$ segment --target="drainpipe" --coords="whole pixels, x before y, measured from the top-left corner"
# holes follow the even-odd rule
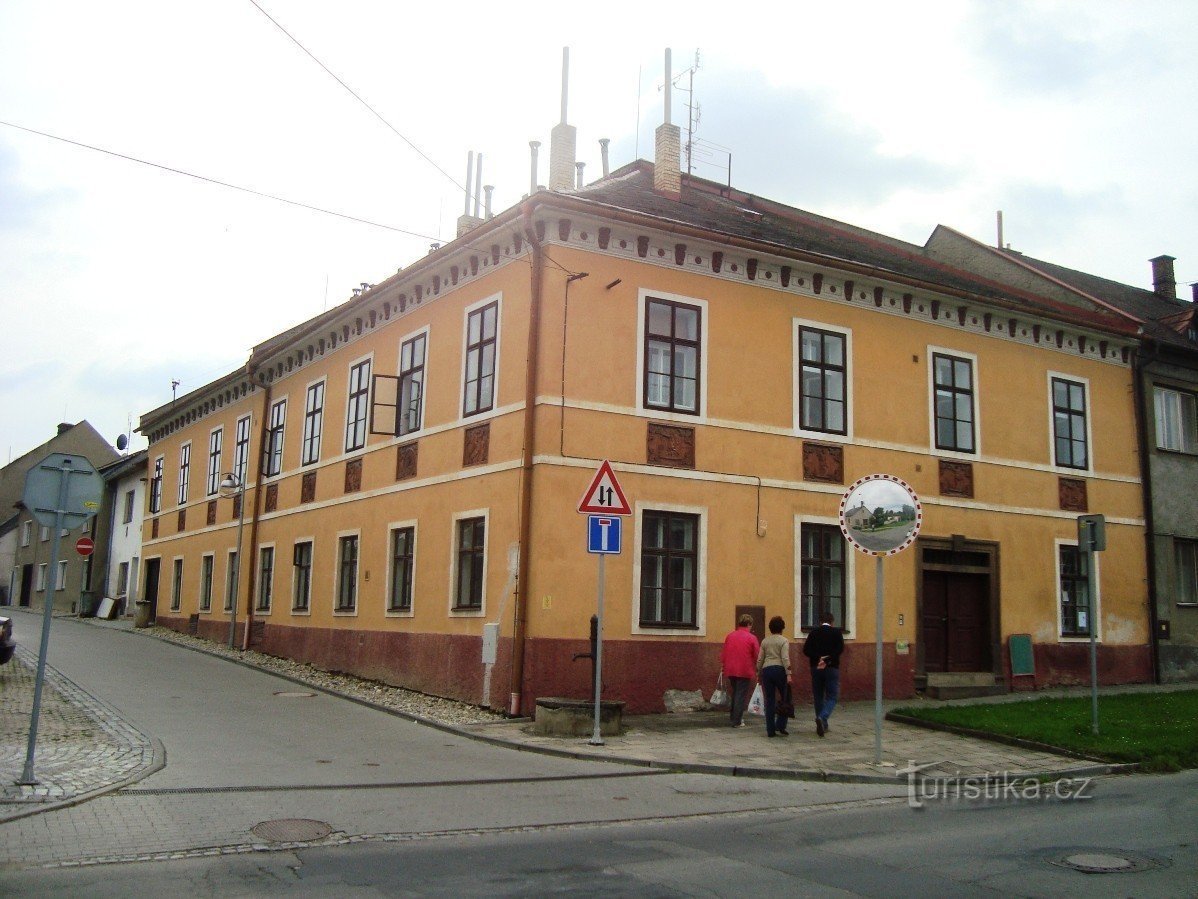
[[[1144,505],[1148,598],[1148,623],[1150,631],[1149,649],[1154,683],[1159,684],[1161,679],[1158,645],[1158,623],[1154,507],[1151,472],[1151,455],[1152,450],[1147,431],[1147,416],[1145,406],[1145,390],[1147,385],[1146,366],[1153,361],[1153,356],[1144,354],[1146,349],[1153,344],[1150,338],[1144,338],[1141,347],[1137,348],[1133,356],[1135,418],[1140,459],[1140,472]]]
[[[532,216],[534,205],[526,201],[521,208],[522,227],[532,255],[530,270],[530,297],[522,459],[519,507],[519,554],[513,625],[513,650],[508,713],[513,716],[520,716],[523,685],[527,607],[527,586],[529,578],[532,486],[533,464],[536,430],[535,404],[537,393],[537,375],[544,273],[544,251],[537,237]]]
[[[258,553],[260,511],[259,504],[264,495],[263,484],[263,451],[269,426],[269,410],[272,397],[273,385],[268,382],[264,387],[260,432],[257,474],[255,480],[254,499],[251,511],[251,522],[249,546],[250,564],[246,569],[248,574],[247,593],[247,605],[242,643],[242,651],[249,649],[249,636],[252,628],[254,611],[254,597],[256,582],[254,563]],[[251,363],[247,368],[247,372],[252,380],[258,366]],[[247,474],[251,460],[247,459]],[[243,490],[242,503],[246,501]]]

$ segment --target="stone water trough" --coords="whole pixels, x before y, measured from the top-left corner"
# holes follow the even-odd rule
[[[546,736],[588,736],[593,734],[594,724],[594,699],[577,699],[557,697],[536,698],[534,723],[532,729],[535,734]],[[618,736],[622,729],[622,718],[625,702],[621,700],[600,700],[600,733],[604,736]]]

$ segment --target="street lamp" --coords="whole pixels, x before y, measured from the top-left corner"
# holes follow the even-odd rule
[[[236,565],[233,573],[232,590],[232,600],[229,633],[229,649],[235,649],[235,637],[240,577],[240,570],[242,566],[242,539],[244,523],[245,499],[245,480],[234,473],[228,473],[223,476],[220,485],[220,492],[223,497],[230,497],[237,496],[239,516],[236,543]]]

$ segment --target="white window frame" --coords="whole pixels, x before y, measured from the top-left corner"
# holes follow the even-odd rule
[[[700,637],[707,635],[706,611],[709,540],[709,511],[707,507],[648,501],[638,501],[633,511],[635,516],[632,523],[633,537],[633,564],[631,602],[631,634],[659,636]],[[699,516],[697,568],[695,628],[674,628],[642,627],[640,622],[643,516],[644,511],[672,512]]]
[[[237,418],[234,430],[234,445],[232,471],[239,483],[244,482],[248,476],[248,465],[252,443],[252,414],[246,414]],[[244,453],[240,452],[239,441],[240,433],[243,421],[245,425],[246,440],[244,444]]]
[[[1073,473],[1075,475],[1092,474],[1094,470],[1094,454],[1095,448],[1092,436],[1093,405],[1091,399],[1090,380],[1085,377],[1050,370],[1046,376],[1049,455],[1049,464],[1055,469],[1063,474]],[[1058,465],[1055,442],[1055,429],[1053,383],[1054,379],[1076,384],[1082,386],[1086,411],[1086,467],[1080,468]]]
[[[65,560],[58,560],[57,565],[55,591],[61,591],[65,590],[67,575],[68,562]]]
[[[636,397],[633,406],[641,417],[650,417],[662,420],[689,423],[706,423],[708,414],[708,361],[711,331],[708,300],[641,287],[638,292],[636,358]],[[650,298],[699,307],[700,311],[699,400],[697,412],[693,414],[648,407],[645,404],[645,370],[646,312],[647,303]]]
[[[854,360],[853,355],[853,334],[852,329],[813,320],[794,318],[792,322],[792,351],[793,429],[796,436],[827,442],[851,443],[854,436],[854,417],[855,405],[853,393]],[[845,420],[846,434],[805,429],[802,425],[802,352],[800,335],[803,327],[841,335],[845,341]]]
[[[45,592],[46,588],[48,563],[39,563],[36,574],[35,587],[35,592]]]
[[[201,614],[210,614],[212,610],[212,591],[215,574],[215,551],[201,553],[197,597],[197,612]],[[207,587],[207,608],[204,604],[205,585]],[[205,583],[205,570],[207,566],[207,586]]]
[[[838,517],[817,516],[796,514],[794,518],[794,603],[792,633],[795,639],[806,639],[802,628],[802,525],[833,526],[839,528],[840,523]],[[844,542],[845,560],[845,599],[844,620],[841,628],[844,639],[853,639],[856,634],[856,565],[858,553],[846,538]]]
[[[181,607],[185,572],[184,556],[176,556],[172,558],[172,563],[171,576],[172,574],[171,587],[172,593],[170,607],[170,611],[180,611]],[[178,576],[176,581],[176,572],[177,570]]]
[[[157,514],[161,512],[164,477],[164,469],[165,455],[160,455],[155,458],[149,483],[150,490],[149,507],[150,514]]]
[[[1184,442],[1186,436],[1181,429],[1184,423],[1181,413],[1181,398],[1188,396],[1193,400],[1196,408],[1196,417],[1198,417],[1198,396],[1192,391],[1163,384],[1153,383],[1153,392],[1154,444],[1158,451],[1191,455],[1198,453],[1198,435],[1190,435],[1190,440],[1194,442],[1194,449],[1185,449]],[[1158,398],[1159,393],[1175,394],[1178,398],[1178,436],[1183,444],[1175,448],[1164,445],[1161,440],[1163,426],[1160,414]]]
[[[1198,607],[1198,601],[1186,601],[1181,599],[1182,591],[1182,571],[1178,561],[1179,549],[1181,544],[1186,544],[1194,547],[1195,563],[1198,567],[1198,539],[1174,536],[1172,557],[1173,567],[1173,586],[1174,604],[1181,608],[1193,608]],[[1198,585],[1195,586],[1198,591]]]
[[[220,473],[224,447],[223,434],[223,426],[219,426],[209,431],[208,470],[207,468],[206,497],[216,496],[219,490],[221,478]],[[215,454],[213,450],[214,443],[217,444]]]
[[[30,518],[22,522],[21,543],[21,547],[29,547],[32,541],[32,530],[33,522]]]
[[[226,574],[224,588],[224,598],[223,611],[227,614],[232,612],[237,603],[241,587],[239,567],[236,571],[238,575],[235,594],[233,590],[234,566],[239,566],[240,558],[237,549],[229,549],[226,555]]]
[[[981,401],[981,373],[977,354],[958,349],[931,345],[926,346],[929,451],[933,454],[943,457],[972,461],[981,460],[983,453]],[[936,438],[936,386],[934,364],[934,356],[937,354],[963,359],[971,361],[972,377],[971,388],[972,392],[974,435],[974,449],[970,452],[938,448]]]
[[[360,529],[339,531],[335,536],[335,559],[332,573],[333,581],[331,597],[332,601],[332,609],[334,617],[356,617],[362,603],[362,586],[361,573],[363,546]],[[338,609],[340,583],[342,540],[348,537],[356,538],[356,548],[354,590],[354,604],[352,608],[346,609]],[[315,558],[312,566],[315,570]]]
[[[258,563],[255,575],[255,591],[254,614],[260,616],[270,615],[274,608],[275,588],[275,576],[278,557],[274,542],[262,542],[258,548]],[[270,576],[268,584],[270,591],[270,600],[264,609],[261,605],[263,579],[262,556],[265,550],[271,550],[271,559]]]
[[[1078,546],[1078,540],[1057,538],[1054,542],[1054,577],[1053,590],[1055,609],[1057,643],[1088,643],[1090,639],[1089,635],[1064,635],[1062,612],[1060,546]],[[1088,614],[1092,621],[1091,627],[1096,643],[1103,643],[1101,604],[1100,552],[1090,553],[1090,570],[1089,574],[1090,590]]]
[[[414,617],[416,605],[417,581],[416,576],[417,570],[418,522],[414,519],[389,523],[387,533],[387,573],[385,581],[384,606],[385,614],[389,617]],[[394,532],[403,528],[412,528],[412,563],[411,606],[407,609],[391,609],[390,604],[394,571],[393,556],[393,550]]]
[[[48,542],[49,538],[50,530],[48,526],[41,526],[39,530],[39,542]]]
[[[180,446],[179,457],[179,470],[177,495],[178,505],[183,506],[187,503],[188,499],[190,484],[191,458],[192,441],[186,441]]]
[[[480,618],[485,617],[487,605],[487,585],[489,570],[490,545],[492,541],[492,536],[488,507],[454,513],[451,518],[450,539],[449,579],[447,601],[448,615],[453,618]],[[480,605],[478,609],[464,609],[454,608],[457,589],[459,523],[463,519],[484,518],[483,577],[481,586]]]
[[[459,376],[459,394],[456,413],[458,422],[474,422],[486,420],[494,416],[500,408],[499,398],[503,335],[503,293],[498,292],[467,306],[462,312],[461,353],[461,362]],[[496,305],[496,321],[495,354],[491,404],[488,410],[465,414],[465,407],[469,338],[469,321],[471,313],[493,303]]]
[[[306,384],[304,391],[304,408],[301,432],[300,465],[304,467],[317,464],[320,460],[325,429],[324,415],[327,405],[327,378],[323,377]],[[313,389],[317,386],[321,386],[319,413],[314,417],[317,434],[315,438],[315,454],[309,458],[308,453],[308,445],[312,439],[309,433],[309,425],[310,419],[308,407],[309,398]]]
[[[369,447],[372,377],[375,372],[374,353],[372,352],[351,361],[346,367],[346,390],[344,428],[343,450],[345,454],[365,452]],[[350,427],[352,375],[354,368],[364,363],[368,363],[369,367],[365,378],[365,390],[363,402],[363,437],[361,446],[351,449],[349,445]]]
[[[263,478],[281,476],[284,470],[286,427],[288,404],[288,396],[272,399],[267,414],[266,444],[261,448],[263,453]],[[280,416],[278,464],[277,470],[273,470],[274,443],[273,432],[274,410],[281,406],[282,410]]]
[[[129,591],[129,580],[130,562],[126,561],[118,562],[117,580],[116,589],[114,592],[116,597],[127,596]]]
[[[290,568],[291,574],[289,595],[290,603],[290,615],[295,616],[311,616],[314,577],[316,570],[316,563],[315,538],[311,536],[305,536],[294,539],[291,544],[292,548]],[[308,585],[307,605],[301,608],[296,606],[296,591],[297,587],[296,566],[294,560],[294,546],[307,542],[311,549],[311,554],[308,572]]]
[[[396,435],[405,440],[413,439],[421,434],[425,428],[428,390],[430,377],[430,367],[429,363],[431,342],[430,328],[428,325],[400,337],[397,361],[396,392]],[[402,377],[403,373],[402,352],[404,344],[422,336],[424,337],[424,348],[425,352],[420,404],[417,427],[411,431],[400,434],[400,423],[404,417],[401,409],[402,397]],[[497,319],[496,363],[498,361],[498,316]],[[465,388],[463,376],[462,397],[463,405]]]

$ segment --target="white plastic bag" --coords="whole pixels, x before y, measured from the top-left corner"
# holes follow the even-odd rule
[[[764,698],[762,686],[759,682],[755,687],[748,704],[746,711],[751,714],[764,716],[765,712]]]
[[[717,686],[712,695],[710,701],[710,705],[717,708],[728,707],[730,703],[730,698],[728,693],[724,687],[724,681],[722,672],[717,681]]]

